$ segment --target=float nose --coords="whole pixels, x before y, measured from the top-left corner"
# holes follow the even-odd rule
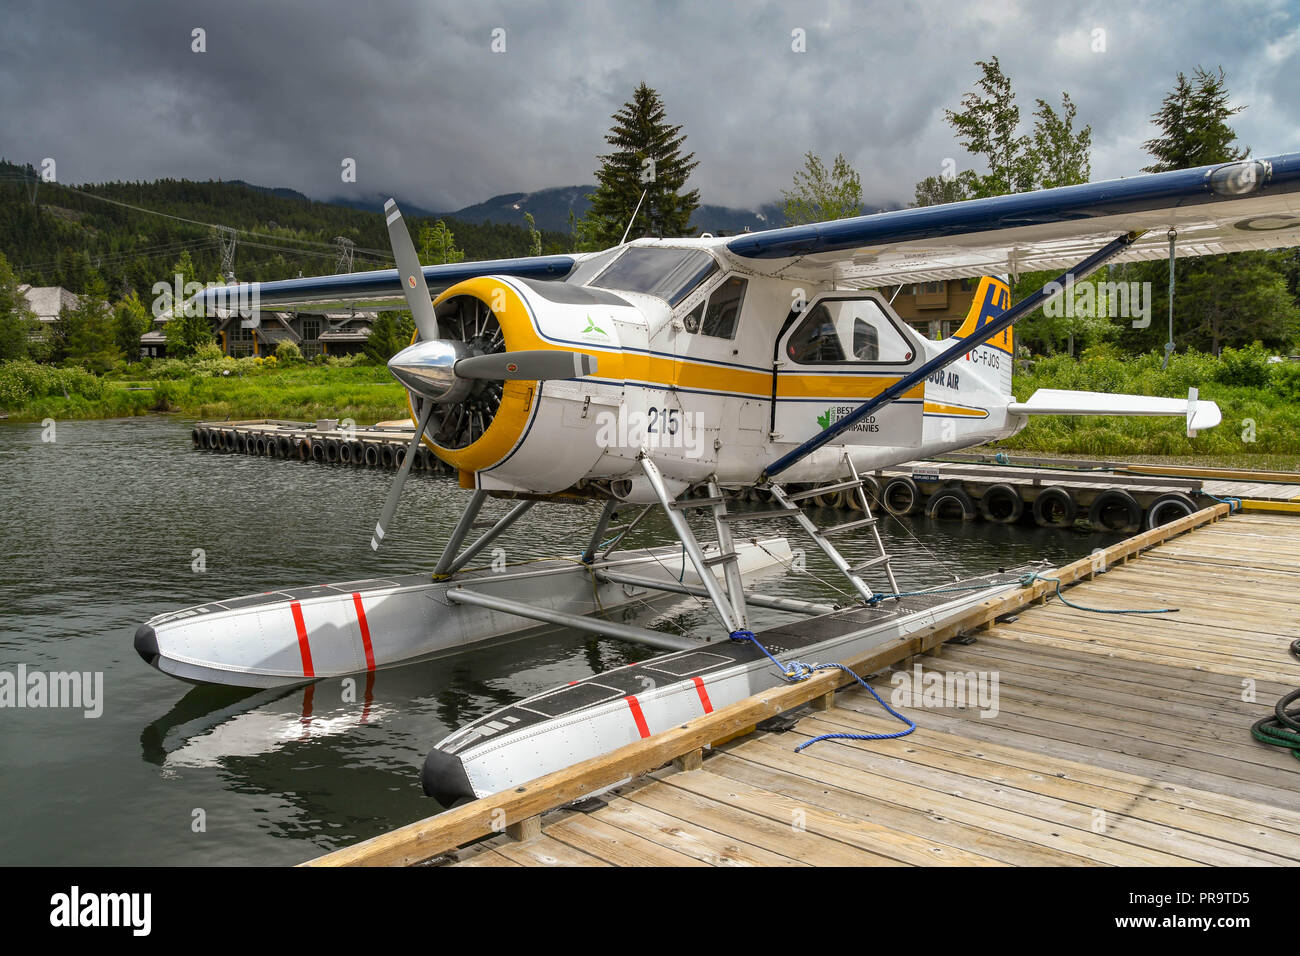
[[[143,660],[154,667],[160,654],[155,631],[149,624],[143,624],[137,630],[134,637],[134,648]]]

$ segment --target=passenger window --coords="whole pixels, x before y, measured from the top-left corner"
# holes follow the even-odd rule
[[[734,337],[748,280],[738,277],[731,277],[714,290],[709,297],[694,308],[683,320],[684,327],[689,332],[729,339]]]
[[[789,357],[799,364],[812,364],[844,361],[844,353],[830,313],[825,304],[819,304],[808,314],[788,340],[787,351]]]
[[[875,361],[879,360],[879,334],[876,328],[860,318],[854,318],[853,350],[855,357],[860,360]]]
[[[854,361],[887,364],[899,364],[911,361],[914,354],[911,344],[886,316],[875,301],[868,299],[829,299],[821,301],[808,313],[787,341],[787,356],[798,364],[815,364]]]

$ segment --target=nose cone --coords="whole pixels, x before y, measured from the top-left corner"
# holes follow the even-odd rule
[[[467,353],[463,343],[445,340],[435,339],[416,343],[395,354],[388,362],[388,369],[400,383],[411,391],[435,402],[445,403],[457,400],[457,392],[467,390],[469,384],[456,376],[454,369],[455,363]]]
[[[160,653],[155,632],[153,628],[147,624],[143,624],[137,630],[134,637],[134,648],[143,660],[151,666],[155,666]]]

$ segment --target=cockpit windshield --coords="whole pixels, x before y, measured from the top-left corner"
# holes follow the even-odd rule
[[[642,293],[656,296],[675,306],[718,268],[714,259],[706,251],[650,247],[630,247],[589,285],[607,289]]]

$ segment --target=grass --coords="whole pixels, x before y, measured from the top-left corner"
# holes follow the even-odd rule
[[[1111,458],[1154,463],[1183,463],[1260,470],[1295,470],[1300,463],[1300,367],[1293,363],[1269,364],[1267,352],[1257,349],[1226,350],[1222,359],[1196,353],[1175,356],[1166,370],[1161,369],[1158,355],[1123,357],[1105,353],[1080,361],[1063,357],[1041,360],[1028,375],[1017,375],[1012,382],[1017,399],[1024,400],[1038,388],[1076,389],[1101,392],[1186,397],[1188,388],[1197,386],[1201,400],[1216,401],[1223,415],[1221,425],[1187,438],[1181,420],[1164,417],[1032,417],[1024,431],[994,446],[1026,454]]]
[[[358,365],[350,367],[302,365],[239,371],[228,375],[194,375],[178,378],[145,374],[128,377],[107,376],[93,385],[81,380],[59,382],[57,372],[53,381],[38,381],[28,394],[4,401],[3,384],[0,380],[0,400],[14,421],[31,421],[128,417],[157,412],[173,412],[198,419],[225,419],[276,418],[306,421],[324,417],[351,418],[360,425],[409,416],[404,392],[384,367]]]
[[[1093,350],[1080,361],[1063,355],[1039,360],[1027,374],[1016,374],[1012,387],[1021,401],[1041,387],[1184,397],[1189,387],[1198,387],[1202,399],[1218,402],[1224,422],[1189,440],[1179,420],[1163,417],[1032,417],[1026,429],[994,447],[1016,454],[1088,457],[1278,471],[1300,470],[1300,363],[1270,363],[1267,351],[1256,349],[1226,350],[1220,359],[1193,352],[1174,356],[1168,369],[1161,369],[1159,355],[1129,356]],[[77,369],[13,362],[0,365],[0,406],[14,420],[128,417],[153,412],[174,412],[202,420],[273,418],[308,421],[325,417],[350,418],[361,425],[408,416],[404,393],[384,367],[364,364],[260,364],[251,359],[210,358],[201,360],[143,362],[101,379]]]

